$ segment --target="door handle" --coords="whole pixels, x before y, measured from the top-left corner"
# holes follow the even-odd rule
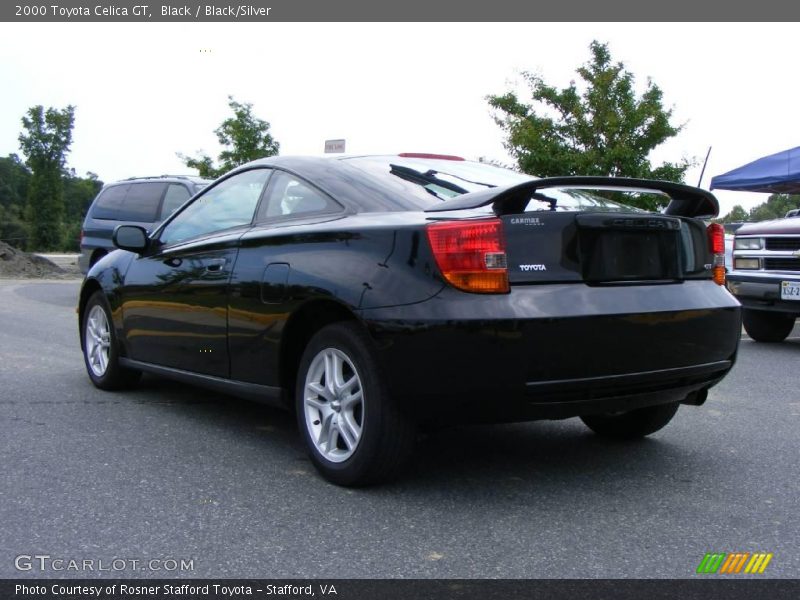
[[[211,259],[204,261],[205,271],[213,273],[220,272],[228,260],[224,258],[218,258],[216,259]]]

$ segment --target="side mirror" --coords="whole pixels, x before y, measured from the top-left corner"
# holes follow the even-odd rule
[[[148,239],[146,230],[142,227],[133,225],[120,225],[115,228],[112,237],[113,244],[118,248],[140,254],[144,252],[148,246]]]

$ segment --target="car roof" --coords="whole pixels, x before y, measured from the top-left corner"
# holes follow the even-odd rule
[[[277,156],[260,159],[240,166],[229,174],[259,167],[271,167],[285,170],[307,180],[338,200],[349,201],[355,204],[359,210],[375,211],[421,209],[412,202],[402,188],[392,185],[391,181],[371,175],[362,169],[350,163],[349,159],[364,157],[403,157],[399,154],[355,155],[315,156]]]
[[[459,162],[474,162],[456,156],[424,153],[381,153],[379,154],[341,154],[321,156],[276,156],[259,159],[240,166],[236,170],[250,168],[257,166],[265,166],[280,167],[289,170],[299,170],[330,167],[345,163],[350,159],[383,157],[445,160],[453,160]]]
[[[213,180],[191,175],[161,175],[157,176],[141,176],[131,177],[106,184],[108,186],[126,184],[130,183],[150,181],[171,182],[175,182],[201,184],[210,184]]]

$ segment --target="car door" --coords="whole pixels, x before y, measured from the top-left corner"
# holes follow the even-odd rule
[[[296,303],[302,300],[297,289],[293,295],[290,290],[293,281],[297,282],[297,267],[308,271],[308,261],[314,262],[315,268],[325,271],[326,255],[320,248],[331,248],[335,246],[338,234],[323,235],[312,241],[306,233],[306,226],[339,218],[345,209],[332,198],[309,182],[287,172],[276,170],[269,183],[256,215],[256,226],[242,236],[240,252],[230,286],[229,305],[229,346],[232,378],[238,381],[274,386],[279,385],[278,368],[278,354],[282,329]]]
[[[260,168],[237,173],[210,187],[168,221],[154,236],[153,250],[132,260],[121,289],[123,328],[129,354],[132,359],[207,375],[229,377],[229,365],[227,339],[228,285],[237,258],[240,238],[252,223],[255,210],[271,170]]]

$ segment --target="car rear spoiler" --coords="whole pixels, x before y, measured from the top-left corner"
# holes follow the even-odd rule
[[[429,208],[424,212],[437,212],[478,208],[491,204],[495,213],[499,215],[521,213],[538,190],[550,188],[570,188],[621,191],[657,192],[665,194],[671,199],[663,213],[669,215],[702,218],[716,217],[719,212],[719,203],[712,193],[699,188],[672,182],[645,179],[591,176],[564,176],[537,179],[512,186],[498,187],[467,194],[448,200]]]

